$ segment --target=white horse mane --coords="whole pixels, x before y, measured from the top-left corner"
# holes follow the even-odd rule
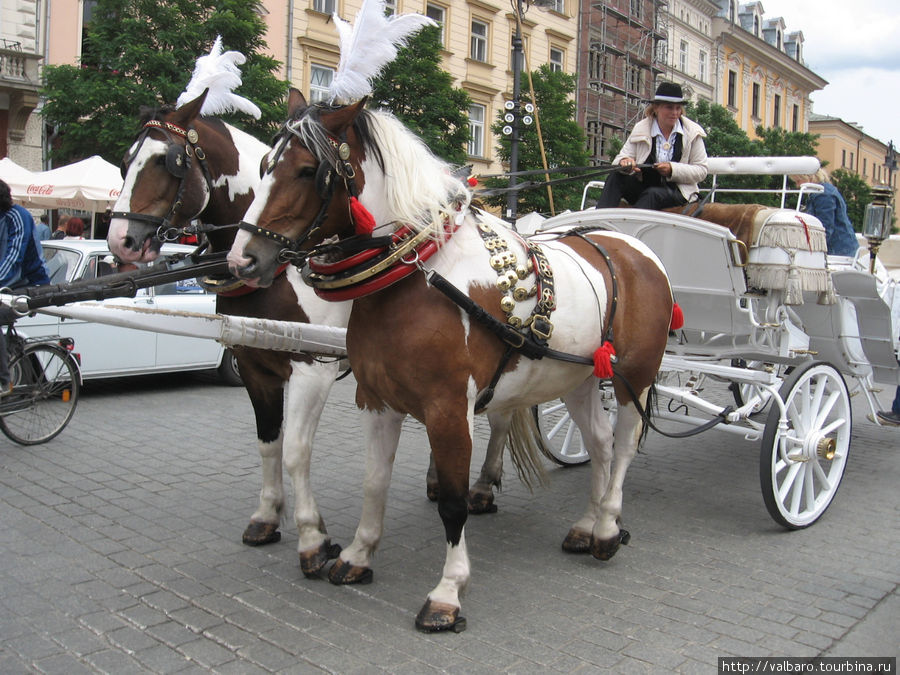
[[[365,116],[365,126],[372,137],[368,140],[378,151],[384,163],[384,192],[380,194],[363,191],[361,201],[371,210],[387,214],[386,222],[406,223],[418,232],[429,228],[436,239],[444,235],[443,225],[446,215],[452,215],[469,204],[472,194],[460,178],[452,175],[450,165],[434,155],[424,143],[390,112],[364,110],[360,114]],[[330,133],[321,123],[317,114],[304,115],[286,125],[320,162],[326,162],[334,166],[338,161],[337,151]],[[371,208],[374,200],[383,200],[378,209]]]
[[[384,162],[384,205],[392,220],[410,225],[418,231],[429,228],[437,239],[444,235],[443,225],[446,215],[453,215],[469,204],[472,194],[460,178],[452,175],[451,166],[433,154],[423,141],[412,132],[392,114],[385,111],[371,111],[369,119],[369,125],[375,144],[379,149]]]

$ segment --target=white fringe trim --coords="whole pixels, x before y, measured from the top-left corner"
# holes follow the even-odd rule
[[[766,224],[760,232],[756,246],[801,250],[813,252],[822,252],[827,250],[825,230],[811,227],[806,231],[800,223],[787,225],[789,224]],[[807,231],[810,238],[807,240]]]

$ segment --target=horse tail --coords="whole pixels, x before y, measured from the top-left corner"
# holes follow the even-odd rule
[[[508,442],[510,449],[510,455],[520,480],[532,491],[536,484],[544,486],[548,484],[547,473],[541,460],[541,454],[548,455],[535,419],[530,408],[519,408],[513,412],[508,435]]]
[[[652,423],[653,413],[654,408],[657,404],[658,394],[655,381],[648,390],[646,402],[644,408],[643,423],[638,442],[638,449],[642,448]]]

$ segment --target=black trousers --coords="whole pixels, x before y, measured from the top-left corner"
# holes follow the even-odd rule
[[[676,185],[659,180],[652,180],[658,176],[645,176],[646,181],[640,179],[641,174],[628,174],[620,172],[616,172],[609,175],[602,193],[596,204],[596,208],[617,208],[623,198],[631,205],[636,208],[659,210],[669,207],[682,205],[687,202]],[[644,169],[642,173],[646,174],[653,169]]]

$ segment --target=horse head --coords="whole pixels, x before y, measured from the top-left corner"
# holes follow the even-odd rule
[[[186,226],[196,219],[219,225],[237,222],[252,199],[259,174],[259,158],[268,147],[216,118],[201,117],[200,112],[206,97],[205,93],[178,108],[168,106],[152,111],[142,119],[142,129],[123,158],[122,167],[124,186],[113,210],[108,239],[111,251],[120,259],[127,262],[147,261],[155,259],[163,242],[177,240]],[[233,232],[218,247],[228,249]]]
[[[263,161],[263,175],[257,190],[257,195],[247,211],[228,258],[232,272],[252,285],[266,286],[270,284],[283,257],[282,251],[286,249],[295,252],[307,250],[329,238],[351,236],[354,229],[350,206],[351,197],[361,195],[366,183],[366,158],[374,148],[368,127],[370,113],[364,110],[365,100],[347,106],[309,105],[299,90],[291,89],[289,97],[289,117]]]

